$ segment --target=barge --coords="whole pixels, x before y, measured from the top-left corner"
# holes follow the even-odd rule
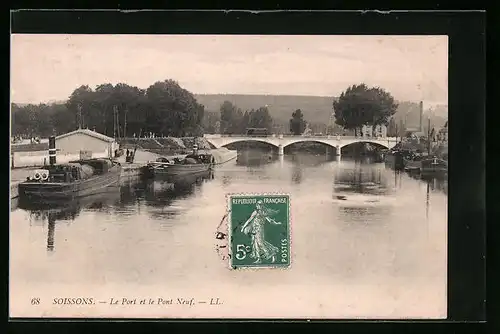
[[[103,158],[101,159],[86,159],[74,161],[63,164],[56,164],[37,170],[23,182],[19,183],[19,199],[21,202],[30,201],[38,202],[55,201],[64,201],[86,196],[96,194],[111,186],[119,183],[121,171],[121,165],[113,160]]]

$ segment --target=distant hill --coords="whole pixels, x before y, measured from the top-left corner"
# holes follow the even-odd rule
[[[196,94],[195,96],[199,103],[203,104],[206,110],[218,112],[221,104],[227,100],[244,110],[256,109],[267,105],[273,119],[282,122],[288,122],[293,111],[300,109],[304,112],[305,118],[311,121],[318,122],[327,123],[332,112],[332,97],[309,96],[264,95],[210,94]]]
[[[219,112],[220,105],[227,100],[243,110],[255,109],[267,105],[271,115],[276,122],[287,124],[293,111],[300,109],[303,111],[306,121],[313,123],[321,123],[328,124],[331,115],[333,111],[333,97],[313,96],[262,95],[217,94],[195,94],[196,100],[205,106],[205,110],[212,112]],[[420,120],[419,102],[414,102],[403,101],[398,103],[398,110],[394,117],[396,123],[406,120],[407,127],[418,127]],[[427,106],[424,103],[424,124],[429,116],[434,127],[442,127],[448,118],[448,113],[447,106],[440,105],[434,106],[432,110],[426,110]]]

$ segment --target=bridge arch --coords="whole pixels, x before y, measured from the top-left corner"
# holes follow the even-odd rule
[[[330,139],[330,141],[313,138],[303,138],[305,139],[293,140],[295,141],[285,142],[287,143],[282,146],[285,148],[295,144],[302,143],[319,143],[330,147],[335,148],[338,146],[333,142]]]
[[[283,145],[283,150],[288,149],[286,148],[290,149],[290,146],[297,144],[308,143],[312,143],[324,145],[327,149],[333,149],[334,154],[337,154],[340,149],[339,145],[338,145],[330,140],[330,141],[323,140],[314,138],[302,138],[304,139],[292,140],[294,141],[285,142]]]
[[[255,142],[262,143],[275,148],[279,148],[279,144],[276,144],[264,138],[260,139],[261,138],[240,138],[242,139],[228,140],[227,142],[223,142],[220,146],[221,147],[225,147],[232,144],[248,142]]]
[[[376,146],[380,148],[388,149],[390,148],[387,144],[380,140],[356,140],[358,141],[353,141],[349,143],[345,143],[339,147],[342,149],[344,149],[344,148],[352,145],[369,144]]]

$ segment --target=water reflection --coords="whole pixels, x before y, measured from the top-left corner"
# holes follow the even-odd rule
[[[360,206],[340,206],[340,217],[345,219],[339,220],[345,224],[341,225],[345,227],[352,225],[350,224],[354,223],[371,224],[376,223],[385,222],[386,218],[390,216],[391,211],[389,207],[385,206]]]
[[[54,251],[56,226],[57,221],[64,221],[69,222],[73,221],[79,216],[82,211],[86,211],[105,212],[110,213],[113,205],[120,202],[119,187],[110,187],[97,194],[84,197],[67,202],[53,203],[20,203],[19,207],[29,213],[30,222],[43,225],[46,220],[48,224],[47,241],[47,251],[51,252]]]
[[[111,187],[98,194],[84,197],[71,201],[56,203],[23,203],[18,207],[28,212],[30,221],[42,226],[48,223],[47,248],[49,252],[54,251],[56,226],[59,221],[71,222],[76,220],[82,212],[92,212],[110,214],[123,218],[141,213],[141,206],[147,207],[146,212],[150,217],[155,219],[174,218],[180,213],[179,209],[171,206],[175,200],[186,198],[194,195],[204,182],[209,180],[213,177],[212,173],[208,178],[197,178],[191,183],[173,184],[165,181],[132,179],[124,182],[118,187]]]
[[[284,158],[289,162],[295,165],[305,166],[310,167],[315,167],[333,161],[335,161],[336,157],[335,155],[316,154],[306,153],[292,153],[294,154],[285,155]]]
[[[292,173],[292,182],[296,184],[300,184],[301,183],[303,178],[302,179],[303,171],[303,167],[297,164],[293,166]]]
[[[345,164],[336,169],[336,172],[334,176],[334,192],[340,200],[349,193],[375,195],[386,195],[390,193],[392,189],[389,186],[387,178],[387,173],[383,166],[354,162],[354,164]]]
[[[55,215],[49,213],[48,222],[48,228],[47,247],[47,251],[53,251],[54,249],[54,240],[55,228],[55,224],[56,220]]]
[[[447,195],[448,193],[448,184],[447,175],[445,174],[428,175],[412,172],[408,172],[408,175],[412,178],[426,183],[431,191],[441,191],[445,194]]]
[[[426,191],[426,219],[430,218],[429,217],[430,199],[430,186],[429,182],[427,182]]]
[[[446,175],[440,176],[427,176],[421,175],[420,179],[426,182],[429,186],[430,190],[435,191],[441,191],[445,193],[446,194],[448,194],[448,182],[447,177]]]
[[[258,166],[271,163],[277,160],[278,156],[271,150],[259,149],[240,149],[237,153],[236,164],[244,166]]]
[[[278,161],[251,167],[232,164],[217,167],[214,180],[203,180],[188,187],[178,188],[164,181],[132,181],[124,183],[109,202],[82,204],[75,210],[67,208],[61,212],[39,217],[48,228],[31,228],[27,210],[17,210],[11,213],[11,280],[24,282],[14,293],[35,291],[45,284],[61,283],[81,286],[133,284],[137,286],[159,286],[167,282],[172,291],[181,286],[194,290],[193,294],[202,294],[197,289],[203,281],[203,287],[211,291],[240,289],[245,285],[252,286],[252,297],[261,301],[269,296],[268,284],[281,284],[301,292],[306,284],[310,296],[342,295],[343,291],[355,292],[356,296],[368,295],[383,299],[390,292],[403,295],[408,291],[418,291],[418,297],[401,300],[401,304],[410,304],[421,299],[422,293],[431,298],[445,290],[446,264],[446,195],[439,189],[440,181],[428,182],[386,169],[383,165],[343,159],[314,164],[305,157],[280,156]],[[226,212],[227,193],[284,191],[290,194],[293,231],[294,263],[286,272],[278,271],[240,272],[236,277],[225,265],[213,247],[227,247],[227,239],[220,239],[219,228],[225,231],[226,223],[220,220]],[[350,186],[343,200],[337,200],[339,187]],[[247,300],[230,299],[226,299],[238,307],[245,307]],[[380,294],[371,290],[381,288]]]

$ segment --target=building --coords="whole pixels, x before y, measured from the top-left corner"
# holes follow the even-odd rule
[[[419,123],[418,127],[414,127],[416,126],[411,127],[407,126],[407,122],[406,118],[408,115],[405,116],[405,120],[404,125],[405,133],[402,135],[406,135],[406,133],[411,133],[414,137],[418,138],[427,136],[427,133],[423,123],[424,112],[423,101],[420,101],[419,106]]]
[[[114,139],[94,131],[87,129],[79,129],[56,137],[55,143],[56,149],[56,163],[65,163],[82,158],[92,158],[113,157],[115,151],[119,146]],[[38,144],[11,144],[11,168],[19,167],[42,166],[49,164],[48,142],[44,140]]]
[[[79,155],[81,151],[88,152],[93,158],[106,157],[113,157],[116,149],[118,149],[118,145],[114,138],[109,137],[94,131],[87,129],[77,129],[77,130],[57,136],[55,142],[57,151],[57,155]]]
[[[447,122],[444,127],[439,130],[437,136],[437,140],[441,142],[448,142],[448,129]]]
[[[362,138],[363,137],[387,137],[387,127],[384,125],[378,125],[374,126],[370,125],[363,125],[361,129]]]

